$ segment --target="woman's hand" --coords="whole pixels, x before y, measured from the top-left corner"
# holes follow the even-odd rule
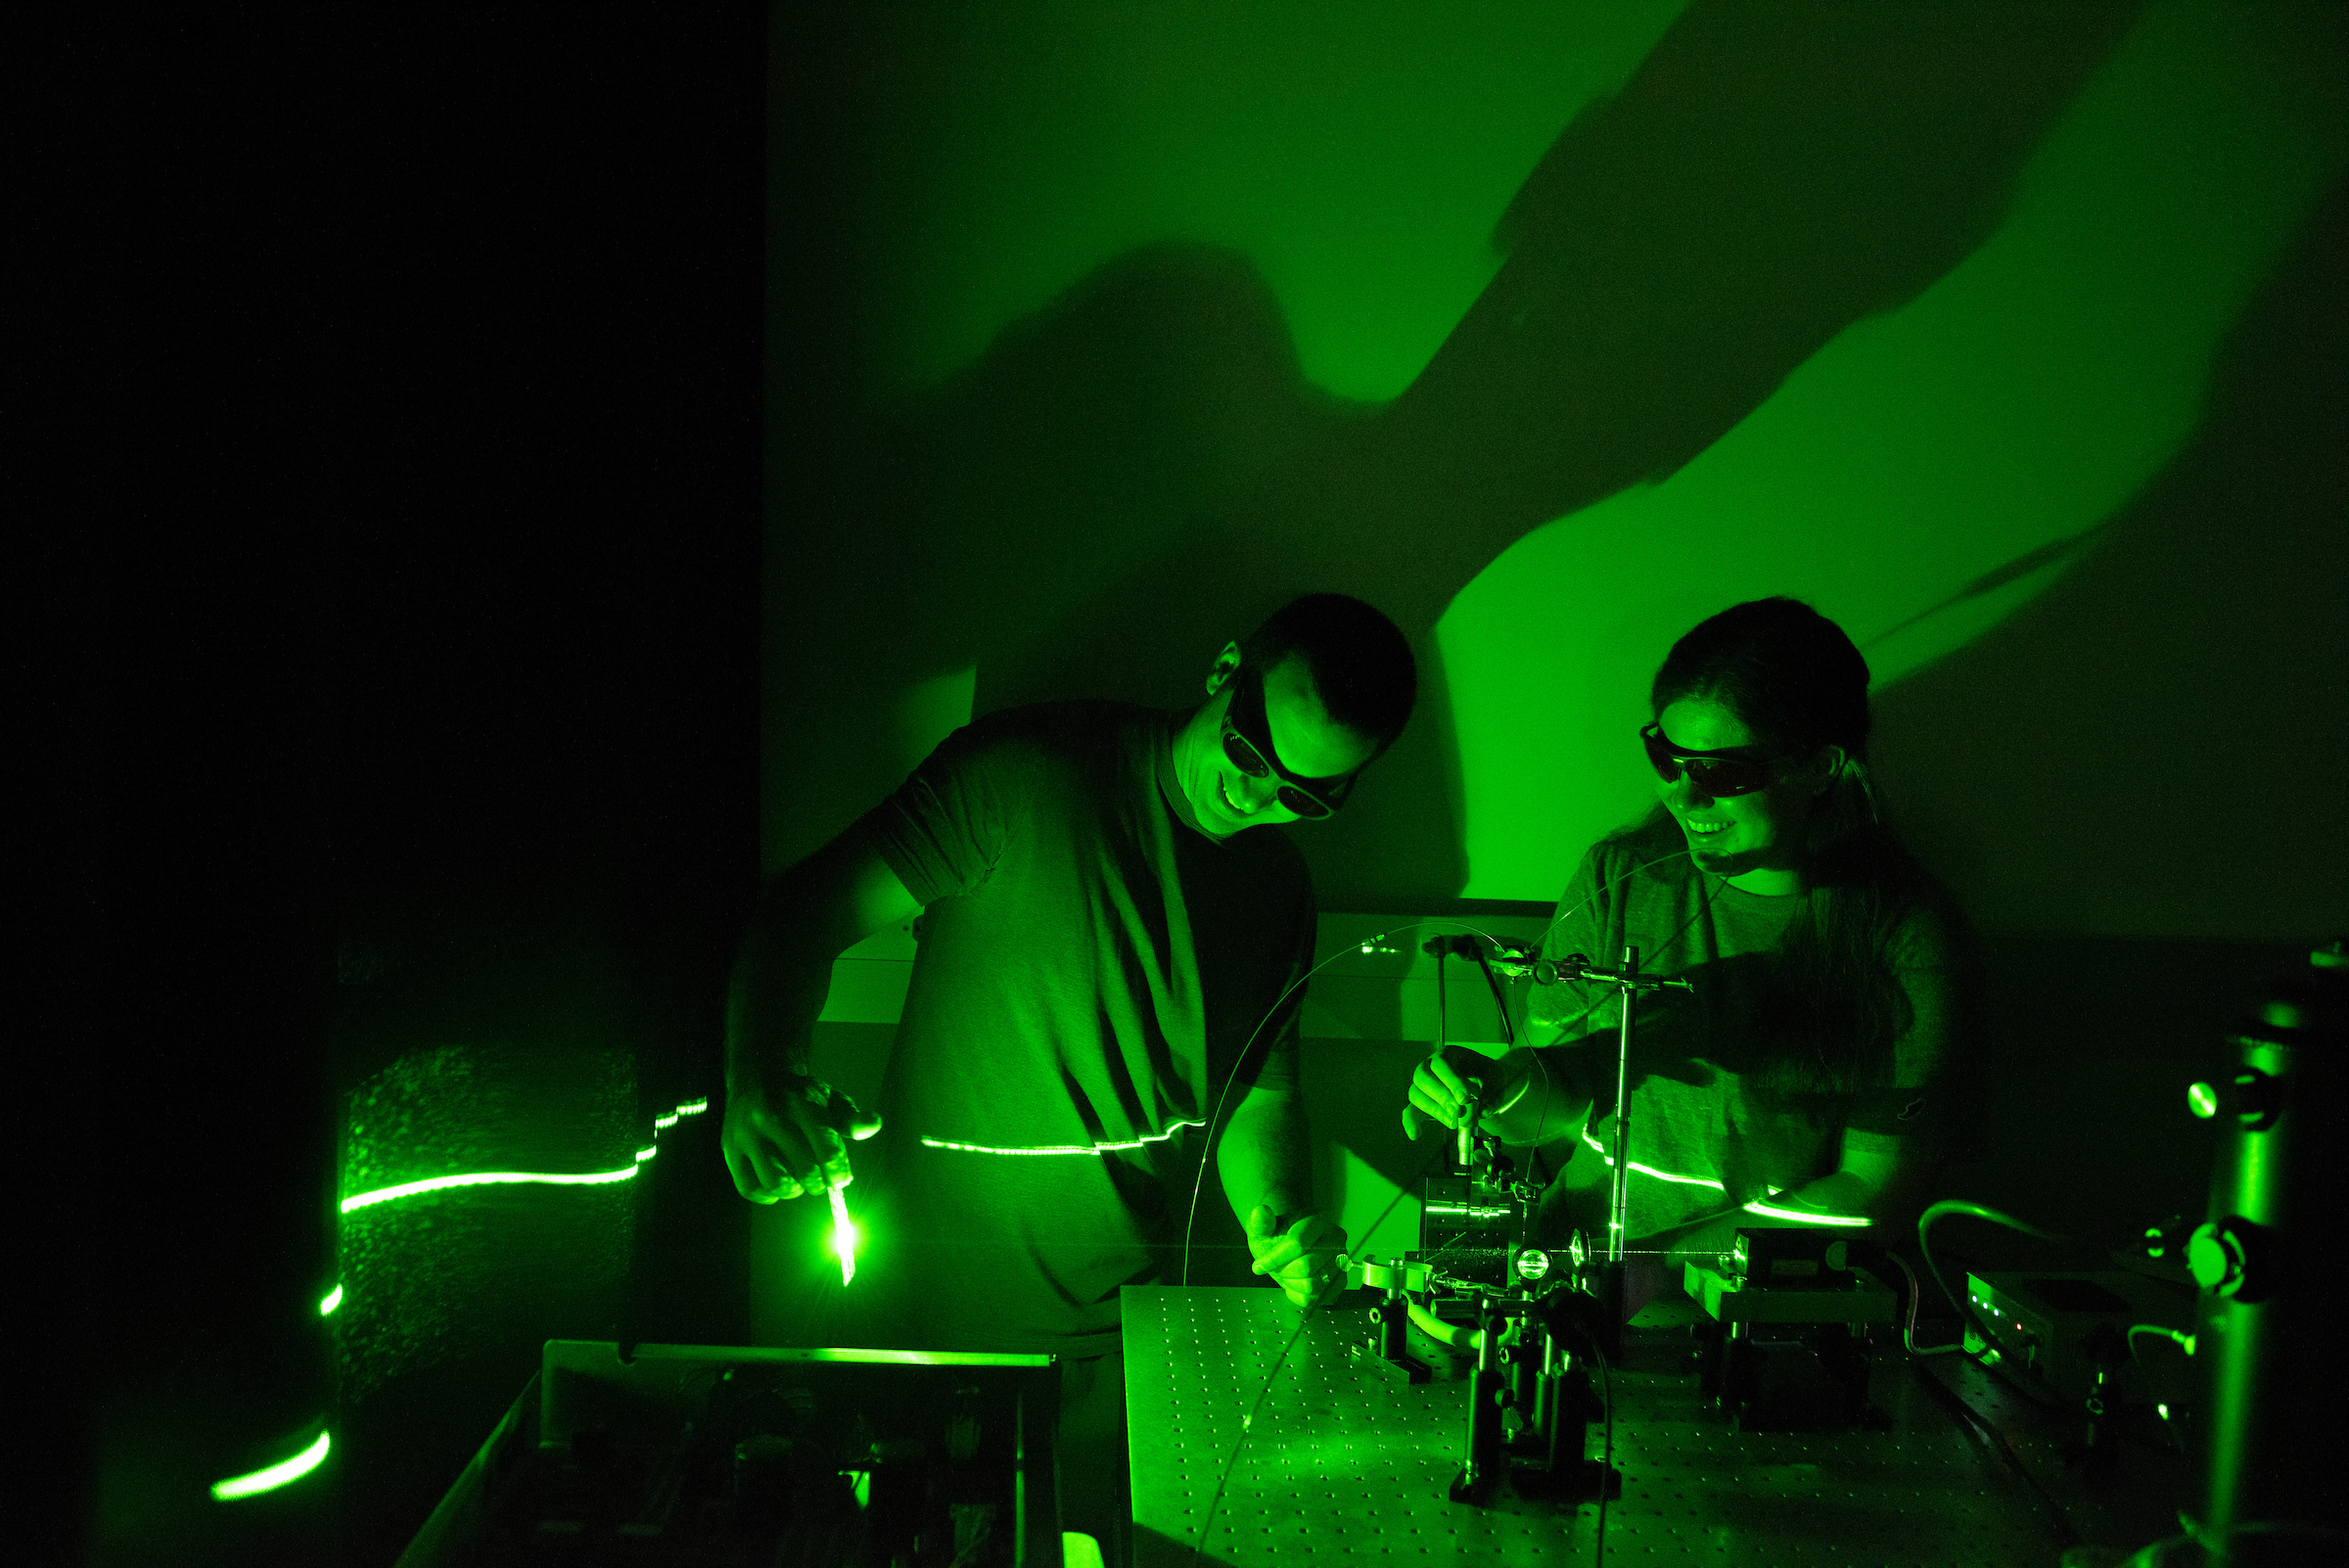
[[[1402,1115],[1405,1133],[1415,1140],[1420,1136],[1422,1119],[1455,1131],[1472,1112],[1489,1111],[1516,1097],[1530,1069],[1530,1053],[1512,1052],[1498,1061],[1456,1047],[1423,1061],[1415,1068]]]

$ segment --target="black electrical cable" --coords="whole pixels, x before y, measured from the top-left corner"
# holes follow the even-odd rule
[[[1284,1004],[1315,975],[1351,949],[1333,953],[1313,966],[1282,991],[1252,1029],[1218,1094],[1207,1123],[1198,1171],[1187,1211],[1178,1276],[1179,1282],[1187,1284],[1188,1262],[1206,1172],[1213,1156],[1223,1108],[1266,1026],[1278,1016]],[[1303,1314],[1298,1326],[1284,1346],[1243,1424],[1242,1435],[1225,1460],[1193,1552],[1193,1563],[1197,1563],[1215,1513],[1240,1451],[1281,1368],[1307,1323]],[[1373,943],[1425,926],[1443,924],[1459,926],[1491,943],[1496,939],[1467,922],[1437,919],[1410,923],[1369,939]],[[1613,1409],[1611,1380],[1601,1356],[1602,1386],[1608,1406],[1605,1450],[1611,1463]],[[1365,1238],[1376,1233],[1408,1189],[1401,1186],[1363,1233]],[[1585,907],[1580,904],[1555,916],[1535,943],[1537,948],[1567,919]],[[1439,952],[1438,979],[1439,1034],[1444,1034],[1445,1000]],[[1686,852],[1678,850],[1627,872],[1621,881]],[[1436,1173],[1450,1156],[1441,1148],[1416,1180]],[[1603,1529],[1605,1513],[1605,1475],[1601,1476],[1600,1549],[1603,1555]],[[1537,1053],[1535,1061],[1544,1076],[1544,1120],[1546,1116],[1547,1070]],[[1479,952],[1477,961],[1487,965],[1488,980],[1493,979],[1487,959]],[[1515,1038],[1503,1004],[1502,1021]],[[1497,1001],[1500,994],[1496,981]]]
[[[1448,990],[1445,979],[1445,961],[1450,949],[1449,944],[1440,944],[1435,948],[1435,990],[1438,1019],[1437,1054],[1441,1055],[1449,1045],[1448,1005]]]
[[[1468,951],[1481,970],[1494,997],[1504,1038],[1504,1048],[1515,1048],[1516,1038],[1513,1024],[1510,1018],[1504,992],[1492,967],[1488,953],[1483,948],[1470,944]]]
[[[1187,1284],[1188,1261],[1205,1176],[1212,1157],[1230,1090],[1241,1077],[1260,1037],[1293,995],[1300,992],[1316,974],[1350,952],[1364,950],[1350,946],[1328,955],[1283,989],[1252,1029],[1219,1091],[1207,1122],[1199,1168],[1187,1208],[1177,1283]],[[1462,921],[1435,917],[1402,926],[1367,939],[1370,944],[1432,925],[1456,925],[1492,943],[1492,935]],[[1438,999],[1440,1010],[1444,1003],[1444,991],[1439,983]]]
[[[1304,1333],[1310,1319],[1311,1308],[1300,1312],[1298,1324],[1288,1337],[1266,1379],[1221,1468],[1194,1545],[1191,1562],[1198,1563],[1211,1531],[1213,1521],[1241,1451],[1293,1348]],[[1374,1235],[1409,1188],[1401,1185],[1363,1234]],[[1419,1174],[1421,1179],[1438,1172],[1448,1159],[1448,1152],[1441,1149]]]
[[[1960,1314],[1961,1324],[1970,1324],[1986,1342],[1995,1336],[1973,1312],[1969,1302],[1951,1289],[1933,1255],[1930,1239],[1931,1226],[1940,1220],[1953,1215],[1963,1215],[1985,1220],[2049,1242],[2061,1243],[2063,1238],[2001,1212],[1968,1200],[1951,1199],[1937,1202],[1927,1207],[1917,1219],[1917,1234],[1921,1258],[1936,1284]]]
[[[1911,1360],[1911,1371],[1963,1431],[1969,1424],[1996,1444],[1996,1452],[2040,1502],[2050,1521],[2058,1545],[2066,1550],[2084,1543],[2059,1501],[2033,1476],[2010,1439],[1958,1394],[1917,1360]]]
[[[1987,1344],[1994,1337],[1972,1309],[1969,1301],[1951,1289],[1931,1251],[1930,1232],[1935,1222],[1956,1214],[1981,1219],[2048,1242],[2059,1243],[2064,1239],[2026,1222],[1969,1200],[1950,1199],[1930,1204],[1918,1217],[1917,1231],[1920,1255],[1937,1286],[1960,1314],[1961,1325],[1971,1325]],[[1994,1438],[2003,1458],[2051,1515],[2060,1544],[2068,1549],[2082,1541],[2060,1504],[2030,1472],[2010,1440],[1961,1397],[1930,1372],[1912,1355],[1911,1367],[1946,1410]]]

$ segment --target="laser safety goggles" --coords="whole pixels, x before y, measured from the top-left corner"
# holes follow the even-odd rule
[[[1709,798],[1734,797],[1759,792],[1773,783],[1781,758],[1774,755],[1756,755],[1749,747],[1707,752],[1693,752],[1675,749],[1655,722],[1642,728],[1639,735],[1647,756],[1658,776],[1667,784],[1677,782],[1684,772],[1695,789]]]
[[[1359,772],[1314,779],[1289,773],[1269,760],[1277,754],[1270,738],[1261,679],[1255,669],[1243,664],[1233,680],[1231,697],[1222,719],[1221,738],[1227,760],[1251,778],[1278,777],[1277,802],[1303,819],[1321,819],[1330,816],[1344,802]]]

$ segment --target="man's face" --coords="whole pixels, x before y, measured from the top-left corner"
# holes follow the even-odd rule
[[[1204,830],[1221,839],[1254,826],[1301,820],[1277,796],[1283,781],[1277,774],[1254,777],[1229,759],[1222,741],[1225,719],[1239,683],[1237,646],[1227,646],[1209,678],[1210,699],[1188,721],[1174,742],[1177,778]],[[1263,673],[1262,688],[1266,727],[1276,755],[1268,759],[1286,773],[1310,780],[1350,775],[1371,760],[1376,742],[1332,720],[1313,690],[1305,661],[1292,657]]]

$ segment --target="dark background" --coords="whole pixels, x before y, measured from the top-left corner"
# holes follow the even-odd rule
[[[54,35],[36,130],[48,205],[26,227],[59,252],[54,378],[35,404],[71,402],[89,445],[36,541],[42,833],[38,967],[62,1033],[40,1052],[69,1114],[40,1141],[59,1292],[36,1360],[83,1462],[55,1518],[55,1550],[11,1544],[11,1558],[118,1563],[389,1562],[528,1378],[547,1336],[616,1337],[643,1188],[497,1188],[486,1205],[354,1214],[336,1268],[338,1174],[364,1186],[455,1169],[587,1170],[627,1166],[660,1105],[708,1089],[727,948],[755,888],[763,17],[750,6],[557,14],[492,8],[155,14]],[[296,1453],[325,1422],[336,1443],[325,1472],[264,1499],[215,1505],[207,1485]],[[347,1304],[331,1319],[316,1305],[340,1277]]]

